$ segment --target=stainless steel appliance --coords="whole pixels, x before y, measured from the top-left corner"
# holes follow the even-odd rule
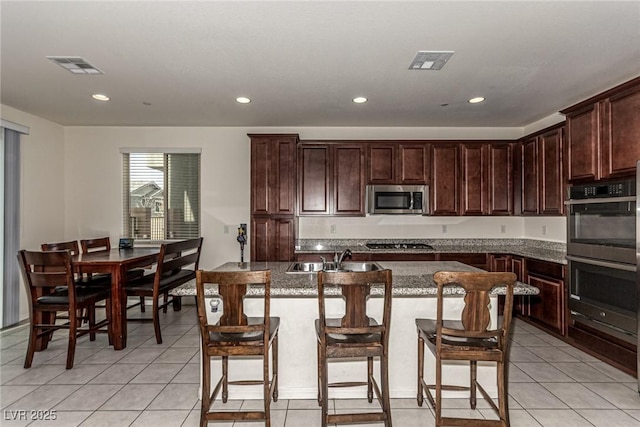
[[[618,338],[637,346],[638,318],[638,291],[636,257],[637,212],[636,179],[574,186],[569,189],[569,199],[567,203],[567,244],[569,307],[573,321]]]
[[[423,214],[428,213],[428,186],[424,185],[369,185],[366,192],[367,198],[368,214]]]

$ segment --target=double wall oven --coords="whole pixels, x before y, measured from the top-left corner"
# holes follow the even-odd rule
[[[569,188],[569,197],[567,202],[567,244],[569,307],[574,322],[616,337],[635,346],[638,341],[638,305],[637,250],[636,243],[638,230],[637,221],[637,179],[629,179],[602,184],[578,185]]]

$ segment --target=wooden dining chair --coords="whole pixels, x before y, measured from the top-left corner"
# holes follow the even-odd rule
[[[222,272],[198,270],[196,278],[197,305],[202,349],[202,392],[200,426],[205,427],[209,421],[234,420],[252,421],[257,420],[265,420],[265,427],[271,427],[270,409],[271,401],[278,401],[278,334],[280,318],[270,316],[270,294],[271,274],[270,270],[260,271]],[[222,390],[222,402],[227,403],[229,385],[263,385],[263,411],[214,411],[212,407],[220,390]],[[229,357],[254,357],[259,355],[262,360],[262,380],[229,381],[228,361]],[[244,300],[249,286],[262,288],[264,292],[263,305],[261,316],[249,317],[244,313]],[[217,285],[218,295],[222,300],[222,315],[216,324],[210,324],[207,318],[207,307],[205,299],[205,288]],[[211,392],[211,359],[220,356],[222,360],[222,376]],[[269,365],[269,352],[270,348],[272,361]],[[270,368],[273,373],[269,379]]]
[[[94,341],[96,332],[105,332],[110,333],[110,288],[79,286],[79,281],[75,279],[71,259],[71,254],[68,250],[39,252],[22,250],[17,254],[27,292],[30,298],[30,333],[28,347],[24,365],[25,369],[31,367],[35,351],[38,345],[38,340],[48,341],[55,330],[62,329],[69,329],[69,335],[66,368],[72,369],[74,362],[76,339],[86,334],[90,334],[90,340]],[[103,299],[108,307],[106,319],[96,323],[95,312],[95,304]],[[82,328],[77,316],[86,309],[88,324],[88,328]],[[56,312],[67,312],[68,322],[64,323],[56,322]]]
[[[424,393],[435,411],[435,423],[436,427],[453,425],[460,426],[493,426],[509,427],[508,400],[506,370],[508,361],[509,335],[512,316],[513,293],[516,277],[515,273],[495,272],[451,272],[441,271],[434,274],[434,280],[438,287],[437,300],[437,311],[435,319],[416,319],[418,338],[418,390],[417,399],[418,405],[422,406]],[[477,389],[498,415],[500,420],[486,420],[446,417],[442,416],[442,390],[468,390],[471,410],[476,408]],[[470,371],[470,386],[443,385],[442,376],[443,362],[448,360],[457,361],[469,361]],[[446,320],[443,305],[445,288],[451,286],[461,287],[465,290],[464,305],[460,320]],[[498,406],[477,380],[477,365],[479,361],[496,363],[497,373]],[[490,303],[490,293],[497,287],[504,288],[505,300],[501,315],[502,321],[497,327],[491,327]],[[426,344],[436,358],[435,385],[427,385],[424,379],[424,348]],[[435,389],[435,399],[430,390]]]
[[[155,272],[135,279],[128,280],[124,287],[127,296],[152,297],[152,318],[129,318],[128,321],[153,321],[157,344],[162,344],[162,339],[160,327],[159,310],[167,311],[166,307],[171,303],[175,311],[179,311],[181,307],[181,296],[174,296],[168,299],[169,291],[195,278],[199,263],[203,238],[197,238],[175,242],[162,244],[159,255]],[[165,298],[160,304],[160,296]]]
[[[319,318],[315,323],[317,340],[318,368],[318,401],[322,408],[322,427],[340,423],[384,422],[385,427],[392,427],[392,422],[389,392],[388,368],[389,364],[388,355],[392,294],[392,273],[390,269],[371,272],[318,272],[318,283]],[[370,404],[373,400],[374,391],[381,408],[381,412],[348,413],[344,414],[329,414],[328,404],[329,400],[328,387],[362,386],[367,385],[367,397]],[[337,359],[367,358],[367,380],[363,382],[349,382],[329,383],[328,374],[328,360]],[[327,296],[325,292],[326,287],[338,286],[345,301],[343,318],[327,318],[326,313]],[[383,297],[382,320],[378,321],[367,314],[367,302],[373,284],[382,285]],[[374,377],[373,368],[374,357],[380,359],[380,387]]]
[[[80,246],[82,250],[82,253],[105,252],[109,252],[111,250],[110,237],[99,237],[101,238],[83,239],[80,240]],[[142,277],[145,271],[141,268],[134,269],[131,269],[126,271],[126,279],[127,281]],[[145,312],[145,301],[143,296],[141,296],[138,303],[128,306],[127,309],[140,305],[140,312]],[[101,274],[96,277],[96,275],[88,274],[88,277],[103,278],[101,277],[108,278],[109,283],[111,279],[109,274]]]

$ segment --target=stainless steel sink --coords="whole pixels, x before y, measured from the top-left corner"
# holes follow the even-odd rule
[[[345,272],[358,272],[382,270],[382,267],[378,264],[374,262],[343,262],[340,269],[334,262],[329,262],[324,264],[324,271],[334,272],[338,271]],[[286,271],[288,273],[313,273],[323,270],[323,262],[293,262]]]

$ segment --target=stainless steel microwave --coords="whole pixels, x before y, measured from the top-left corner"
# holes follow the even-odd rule
[[[428,213],[428,186],[424,185],[369,185],[367,188],[367,205],[369,214],[416,214],[420,215]]]

